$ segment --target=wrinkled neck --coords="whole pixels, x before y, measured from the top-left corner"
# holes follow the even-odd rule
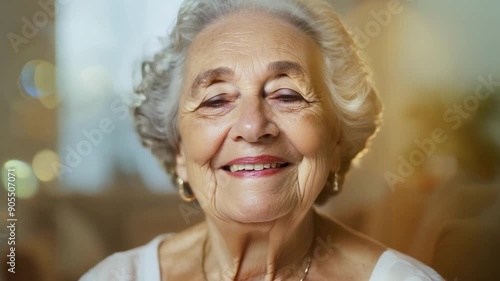
[[[204,271],[208,280],[300,280],[303,276],[308,260],[311,255],[311,248],[314,237],[314,211],[312,210],[299,219],[292,219],[284,218],[271,222],[255,224],[244,224],[232,222],[224,222],[207,219],[208,231],[202,255]]]

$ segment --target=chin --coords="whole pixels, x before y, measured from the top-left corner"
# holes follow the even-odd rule
[[[261,223],[272,222],[290,214],[297,209],[295,204],[298,200],[286,200],[286,197],[273,194],[250,195],[246,194],[243,195],[239,198],[234,198],[227,204],[222,208],[220,209],[228,218],[241,223]]]

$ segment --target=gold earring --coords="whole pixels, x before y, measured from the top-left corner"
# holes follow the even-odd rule
[[[175,180],[177,185],[179,194],[182,200],[183,200],[187,202],[192,202],[197,199],[196,198],[192,191],[188,185],[188,184],[184,182],[181,178],[177,176]]]
[[[337,177],[335,172],[333,175],[334,180],[333,178],[333,181],[332,188],[335,193],[338,193],[339,191],[339,187]]]

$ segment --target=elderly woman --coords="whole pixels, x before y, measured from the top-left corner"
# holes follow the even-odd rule
[[[198,202],[207,216],[204,222],[180,233],[161,235],[145,246],[109,257],[83,276],[81,280],[149,280],[153,281],[200,280],[443,280],[436,272],[416,260],[381,245],[338,223],[316,213],[313,206],[338,193],[353,158],[365,149],[367,142],[378,128],[381,106],[352,40],[337,16],[328,4],[320,1],[277,0],[186,0],[180,9],[177,21],[163,49],[143,67],[143,82],[137,93],[146,100],[134,109],[136,127],[144,145],[152,150],[172,175],[184,200]]]

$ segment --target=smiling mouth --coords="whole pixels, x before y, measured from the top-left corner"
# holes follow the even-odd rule
[[[224,171],[234,172],[255,171],[259,171],[268,169],[272,169],[283,168],[289,165],[289,163],[285,162],[282,162],[278,163],[274,163],[252,164],[235,164],[223,166]]]

